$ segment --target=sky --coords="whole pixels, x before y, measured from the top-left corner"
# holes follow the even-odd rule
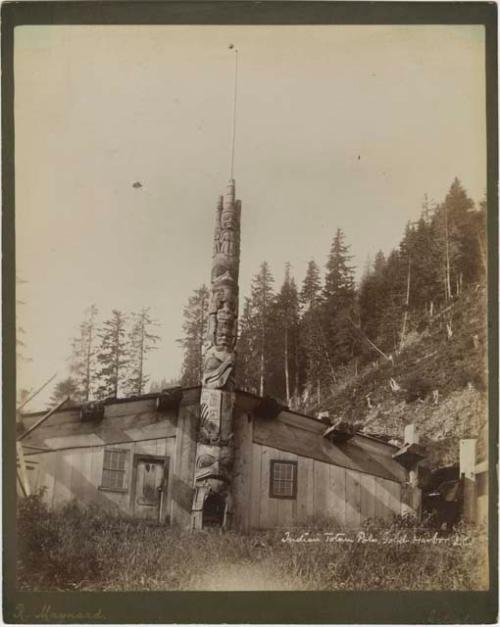
[[[279,288],[288,260],[299,286],[311,257],[323,268],[337,227],[344,231],[359,273],[380,248],[387,254],[399,241],[408,220],[418,219],[424,195],[441,202],[456,175],[477,202],[486,193],[486,142],[484,28],[480,26],[64,26],[17,26],[15,30],[15,115],[16,275],[25,282],[18,285],[18,324],[23,327],[24,360],[18,360],[18,388],[36,388],[57,371],[57,381],[66,377],[71,340],[77,333],[86,308],[95,303],[103,321],[114,308],[129,313],[148,305],[159,324],[159,349],[149,354],[146,369],[153,379],[178,377],[183,353],[175,341],[182,336],[183,308],[194,289],[209,281],[216,201],[225,188],[230,171],[234,53],[227,48],[232,42],[239,50],[235,177],[238,197],[242,200],[240,306],[262,261],[268,261]],[[49,386],[28,408],[42,409],[52,390]]]

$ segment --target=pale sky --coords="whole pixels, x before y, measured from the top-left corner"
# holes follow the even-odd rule
[[[343,229],[359,270],[381,248],[385,253],[398,244],[407,221],[418,218],[424,194],[441,202],[456,175],[475,200],[483,199],[486,189],[486,145],[484,27],[478,26],[23,26],[15,28],[16,273],[28,282],[18,287],[19,322],[25,329],[26,354],[32,361],[18,364],[18,386],[37,387],[57,370],[59,380],[67,376],[67,359],[85,309],[94,302],[104,320],[114,307],[130,313],[148,305],[160,323],[160,348],[149,356],[147,368],[154,379],[177,377],[183,356],[175,341],[182,336],[182,310],[193,289],[209,281],[215,205],[229,178],[233,75],[233,57],[227,46],[233,42],[239,49],[239,79],[235,177],[242,210],[240,289],[242,303],[260,263],[267,259],[279,286],[287,260],[300,286],[310,257],[323,268],[336,227]],[[30,408],[41,408],[51,392],[49,388]],[[131,187],[138,180],[143,188]]]

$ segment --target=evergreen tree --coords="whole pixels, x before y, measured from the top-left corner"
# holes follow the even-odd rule
[[[67,397],[74,403],[79,403],[83,401],[81,391],[76,380],[71,377],[70,377],[58,382],[55,386],[50,399],[50,405],[55,406]]]
[[[92,397],[96,374],[97,365],[96,354],[96,329],[98,310],[94,304],[86,310],[84,321],[80,324],[79,335],[72,342],[72,353],[70,359],[70,371],[78,388],[80,397],[84,401],[88,401]]]
[[[128,346],[130,360],[128,377],[126,383],[126,393],[130,396],[139,396],[143,394],[150,377],[144,373],[144,364],[146,356],[151,350],[155,349],[160,337],[152,332],[152,328],[159,325],[151,317],[149,308],[144,308],[138,313],[133,314],[133,323],[128,338]]]
[[[284,380],[284,396],[289,407],[293,404],[293,397],[297,397],[299,390],[299,299],[297,287],[291,273],[290,264],[286,263],[284,281],[274,303],[275,313],[273,319],[276,326],[276,333],[272,334],[276,338],[277,348],[277,361],[283,364],[283,368],[278,368],[279,378]],[[279,395],[283,398],[283,392]],[[281,392],[283,387],[280,384]]]
[[[273,300],[273,278],[267,262],[262,262],[259,273],[253,278],[251,289],[251,311],[255,321],[255,329],[257,333],[256,344],[258,348],[259,378],[259,394],[263,396],[266,389],[266,383],[269,366],[269,351],[271,339],[269,314]]]
[[[364,275],[361,282],[358,294],[360,325],[362,330],[368,338],[377,343],[385,308],[387,301],[387,286],[385,278],[386,260],[382,251],[378,251],[372,266]],[[369,351],[367,347],[363,345],[363,353]]]
[[[459,180],[455,178],[443,203],[436,208],[435,220],[438,232],[440,231],[442,267],[443,267],[444,289],[445,300],[449,300],[461,291],[464,281],[471,282],[476,275],[476,270],[480,262],[480,252],[477,240],[472,225],[475,221],[473,209],[475,204],[467,195]]]
[[[184,309],[184,322],[183,326],[184,336],[179,342],[184,351],[184,356],[181,374],[181,384],[185,386],[200,385],[202,374],[202,352],[207,330],[208,316],[209,294],[207,287],[204,285],[195,290]]]
[[[321,283],[319,267],[314,260],[309,260],[305,276],[300,293],[300,302],[304,310],[306,311],[316,306],[319,302],[321,298]]]
[[[259,344],[259,337],[257,325],[257,320],[253,313],[251,300],[247,297],[244,301],[243,309],[239,324],[239,335],[237,345],[237,354],[236,383],[238,388],[256,394],[259,392],[260,377]]]
[[[479,243],[477,237],[477,232],[481,227],[481,210],[477,211],[474,208],[474,202],[467,194],[459,180],[455,178],[445,199],[444,203],[446,207],[449,221],[450,237],[455,254],[452,258],[452,266],[454,290],[456,294],[460,294],[463,284],[473,282],[479,279],[479,275],[481,264]]]
[[[355,296],[354,269],[348,263],[351,258],[349,254],[349,247],[345,243],[345,236],[341,229],[337,229],[331,248],[326,267],[324,291],[324,297],[325,301],[331,310],[336,309],[340,311],[344,307],[352,305]]]
[[[116,398],[123,384],[123,380],[128,362],[128,349],[126,343],[126,316],[121,312],[113,309],[111,318],[105,321],[97,334],[100,342],[97,354],[98,369],[97,374],[97,386],[96,395],[98,399],[104,399],[110,397]]]
[[[394,353],[399,347],[402,317],[404,310],[405,286],[406,288],[405,279],[407,278],[408,264],[408,259],[402,259],[399,249],[393,249],[387,258],[384,270],[383,283],[383,290],[385,298],[385,304],[382,310],[379,326],[379,330],[376,336],[376,344],[386,353]]]
[[[355,315],[355,307],[356,295],[354,279],[354,268],[349,265],[349,247],[345,243],[345,237],[341,229],[337,229],[331,248],[326,267],[325,283],[323,291],[325,324],[328,348],[328,362],[333,378],[335,378],[335,370],[338,365],[346,363],[353,355],[354,346],[358,339],[353,329],[351,320]]]
[[[317,403],[321,403],[321,387],[324,373],[327,369],[326,363],[327,359],[327,346],[325,334],[323,328],[324,323],[323,314],[323,305],[320,274],[317,264],[312,259],[308,264],[306,275],[302,284],[300,295],[300,303],[302,311],[302,316],[300,322],[300,344],[303,355],[303,365],[304,371],[306,407],[310,398],[314,397]]]

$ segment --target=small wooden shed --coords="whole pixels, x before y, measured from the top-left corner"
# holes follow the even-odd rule
[[[306,526],[313,521],[333,521],[340,526],[357,528],[368,518],[390,519],[394,514],[419,513],[421,491],[415,486],[414,468],[420,457],[408,454],[409,443],[401,449],[373,436],[331,429],[320,420],[281,407],[277,403],[237,390],[234,394],[230,526],[243,531],[281,527],[285,528]],[[43,489],[45,502],[52,508],[74,499],[84,503],[97,503],[106,508],[187,528],[192,525],[196,448],[200,417],[200,387],[168,390],[131,399],[113,399],[100,404],[78,406],[60,410],[21,440],[30,492]],[[217,502],[207,499],[202,504],[204,525],[222,524]],[[22,415],[22,428],[29,429],[39,420],[42,413]]]

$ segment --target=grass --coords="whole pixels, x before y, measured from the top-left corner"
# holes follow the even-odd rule
[[[314,526],[305,530],[280,530],[243,535],[232,532],[186,532],[134,519],[115,517],[94,507],[84,508],[73,502],[56,511],[48,511],[39,495],[20,500],[18,511],[18,587],[25,590],[98,590],[103,591],[160,590],[484,590],[486,572],[484,564],[485,540],[483,532],[459,528],[442,543],[430,543],[435,530],[418,531],[412,522],[399,519],[382,527],[377,521],[366,521],[363,538],[376,538],[374,542],[327,542],[324,533],[346,534],[337,538],[355,538],[358,532]],[[415,533],[428,543],[398,542],[398,538],[412,538]],[[312,538],[320,538],[321,542],[307,542]],[[302,542],[286,541],[299,539],[302,534]]]

